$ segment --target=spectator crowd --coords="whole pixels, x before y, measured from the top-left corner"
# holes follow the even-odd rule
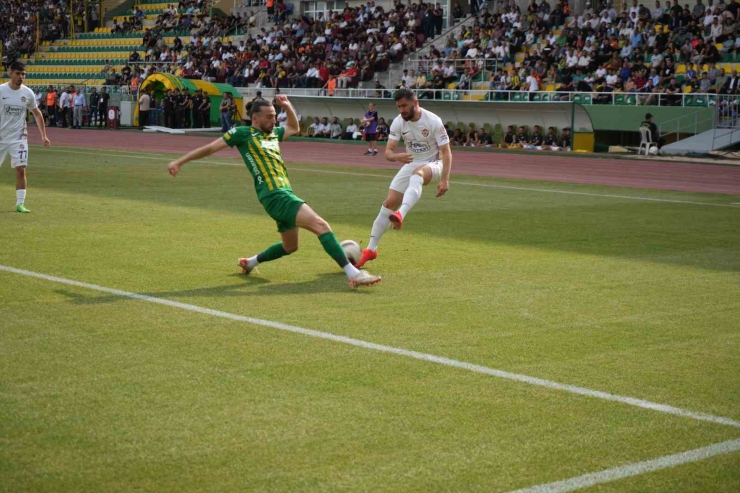
[[[738,18],[740,3],[723,0],[694,0],[694,5],[655,1],[653,9],[635,0],[625,3],[620,13],[609,3],[587,4],[582,14],[573,13],[567,1],[533,0],[524,12],[516,5],[507,5],[491,14],[484,8],[472,25],[457,36],[449,36],[442,47],[432,46],[429,55],[422,58],[415,67],[416,71],[406,72],[398,85],[418,90],[421,97],[434,97],[431,93],[425,96],[423,89],[446,89],[452,81],[459,90],[474,89],[474,81],[485,82],[481,87],[490,89],[496,99],[509,99],[510,95],[501,91],[519,91],[597,92],[606,94],[594,98],[595,103],[611,103],[611,92],[643,93],[638,102],[653,105],[659,98],[662,104],[681,104],[681,93],[703,93],[738,94],[738,86],[734,75],[721,66],[722,62],[740,61],[740,25]]]

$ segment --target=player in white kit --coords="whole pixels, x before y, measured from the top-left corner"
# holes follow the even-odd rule
[[[47,137],[43,115],[37,106],[35,96],[32,90],[23,84],[25,77],[25,66],[19,62],[13,62],[9,68],[11,81],[0,86],[0,167],[4,163],[7,154],[10,154],[11,165],[16,171],[16,211],[24,213],[31,212],[24,206],[27,185],[26,168],[28,160],[28,147],[26,122],[27,110],[30,110],[34,117],[40,132],[45,147],[49,147],[50,142]]]
[[[452,159],[449,139],[444,124],[437,115],[421,108],[414,92],[408,89],[399,89],[393,96],[400,114],[395,118],[391,126],[385,153],[386,160],[398,162],[404,165],[391,182],[388,194],[373,225],[368,249],[363,250],[361,258],[355,265],[360,268],[367,262],[377,258],[377,248],[383,234],[391,227],[401,229],[405,217],[421,196],[422,187],[432,182],[437,182],[437,198],[448,192]],[[396,153],[395,148],[403,137],[407,153]]]

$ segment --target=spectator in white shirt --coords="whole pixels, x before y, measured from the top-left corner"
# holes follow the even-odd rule
[[[606,84],[609,86],[613,87],[616,83],[618,79],[617,75],[613,70],[609,70],[609,74],[606,77]]]
[[[358,126],[354,123],[354,119],[350,118],[347,126],[345,129],[343,137],[344,140],[354,140],[355,133],[359,133]]]
[[[85,95],[82,90],[78,90],[73,97],[73,124],[72,128],[81,129],[82,125],[83,115],[83,111],[86,106],[86,100]]]
[[[307,134],[308,137],[321,137],[321,133],[320,130],[321,124],[318,117],[315,117],[313,123],[308,127]]]
[[[63,128],[67,128],[71,119],[71,107],[72,97],[70,93],[70,88],[67,88],[61,95],[59,101],[59,105],[61,109],[61,119]]]
[[[655,6],[655,7],[652,11],[651,16],[652,14],[652,19],[655,20],[659,19],[663,14],[663,10],[661,7],[660,1],[656,1]]]
[[[530,73],[527,77],[526,79],[526,83],[528,87],[527,91],[531,92],[535,92],[539,91],[539,84],[537,79]]]
[[[286,127],[287,125],[287,121],[288,117],[287,114],[284,109],[281,109],[281,111],[277,116],[277,120],[279,127]]]
[[[326,117],[323,117],[321,123],[318,128],[319,136],[322,137],[326,138],[330,138],[331,134],[331,128]]]

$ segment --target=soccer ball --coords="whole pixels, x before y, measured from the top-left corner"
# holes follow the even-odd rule
[[[650,146],[649,153],[651,155],[658,155],[658,150],[657,146],[652,146],[651,148]]]
[[[352,240],[346,240],[341,242],[341,245],[350,263],[354,264],[358,262],[361,258],[362,252],[360,245],[356,242]]]

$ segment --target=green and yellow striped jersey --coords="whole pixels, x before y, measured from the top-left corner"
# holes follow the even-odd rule
[[[256,128],[250,126],[234,127],[221,138],[231,147],[237,147],[248,169],[252,174],[258,198],[261,199],[278,190],[291,190],[287,172],[280,150],[279,144],[283,139],[285,128],[277,127],[269,135]]]

